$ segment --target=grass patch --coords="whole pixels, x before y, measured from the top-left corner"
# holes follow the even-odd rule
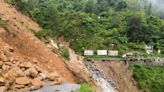
[[[80,91],[81,92],[93,92],[92,88],[86,83],[82,83],[84,84],[81,84]]]
[[[70,56],[67,48],[63,47],[59,47],[60,53],[62,56],[62,58],[63,56],[65,60],[70,60]]]
[[[0,19],[0,26],[2,27],[7,31],[9,31],[7,27],[7,25],[6,21],[1,18]]]

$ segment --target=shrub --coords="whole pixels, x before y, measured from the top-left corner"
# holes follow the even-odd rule
[[[60,47],[59,50],[60,50],[60,54],[64,57],[65,60],[70,60],[70,57],[68,56],[70,56],[67,48],[63,47]]]
[[[93,91],[89,85],[85,83],[83,83],[82,85],[81,83],[80,92],[93,92]]]
[[[163,92],[164,88],[164,67],[153,67],[139,66],[133,65],[135,66],[131,66],[132,69],[134,73],[133,77],[134,75],[134,77],[138,82],[138,86],[144,90],[146,92],[150,92],[147,90],[151,90],[151,92]]]
[[[2,27],[7,31],[9,31],[7,27],[7,25],[6,21],[1,18],[0,19],[0,26]]]
[[[51,30],[47,30],[43,29],[41,30],[38,32],[37,32],[33,30],[31,30],[35,35],[35,36],[39,38],[39,39],[48,37],[52,37],[52,35],[53,35]]]

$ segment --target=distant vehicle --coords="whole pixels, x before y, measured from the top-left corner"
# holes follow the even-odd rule
[[[128,53],[122,55],[123,60],[130,61],[143,61],[144,59],[143,55],[141,53],[137,52],[132,52]]]

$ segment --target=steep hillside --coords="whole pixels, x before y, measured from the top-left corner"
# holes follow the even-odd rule
[[[88,62],[86,61],[85,63],[90,70],[92,70],[96,71],[97,75],[99,75],[106,79],[114,88],[118,90],[118,92],[143,92],[142,90],[138,89],[137,84],[137,82],[133,79],[132,75],[133,75],[131,71],[129,71],[124,62],[120,61],[114,61],[108,62],[100,61]]]
[[[14,8],[11,6],[7,4],[2,0],[0,0],[0,18],[6,22],[6,25],[5,29],[1,27],[0,31],[0,35],[1,49],[5,49],[2,47],[7,45],[10,46],[14,49],[14,50],[13,54],[9,57],[15,58],[14,56],[22,58],[28,62],[34,63],[39,66],[46,71],[51,72],[56,72],[60,75],[65,79],[65,81],[71,82],[75,82],[75,78],[72,74],[66,67],[65,63],[63,62],[62,58],[59,58],[58,55],[57,55],[53,53],[47,48],[45,44],[36,38],[31,32],[31,30],[39,31],[40,29],[38,25],[29,18],[26,16],[25,16],[19,12]],[[32,62],[33,61],[35,62]]]

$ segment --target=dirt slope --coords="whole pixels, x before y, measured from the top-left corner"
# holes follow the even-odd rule
[[[111,82],[118,90],[120,92],[142,92],[142,90],[139,90],[136,84],[136,82],[133,78],[132,76],[132,72],[130,71],[129,70],[126,66],[124,62],[120,61],[106,62],[100,61],[96,61],[94,62],[86,62],[87,66],[89,64],[87,63],[91,63],[94,66],[100,71],[101,71],[104,76],[106,80],[111,80],[111,78],[113,82]]]
[[[31,32],[31,30],[39,31],[40,29],[38,25],[29,18],[26,16],[25,16],[19,12],[13,7],[12,6],[7,4],[2,0],[0,0],[0,18],[1,18],[7,22],[7,26],[8,32],[6,31],[1,27],[0,30],[0,35],[1,47],[5,44],[7,44],[15,49],[13,56],[18,56],[29,60],[29,62],[32,62],[33,60],[37,61],[35,63],[43,69],[52,72],[56,71],[59,74],[67,81],[71,82],[75,82],[75,78],[71,72],[67,69],[65,64],[62,59],[63,58],[59,58],[58,55],[57,55],[53,53],[47,48],[45,44],[36,38]]]

